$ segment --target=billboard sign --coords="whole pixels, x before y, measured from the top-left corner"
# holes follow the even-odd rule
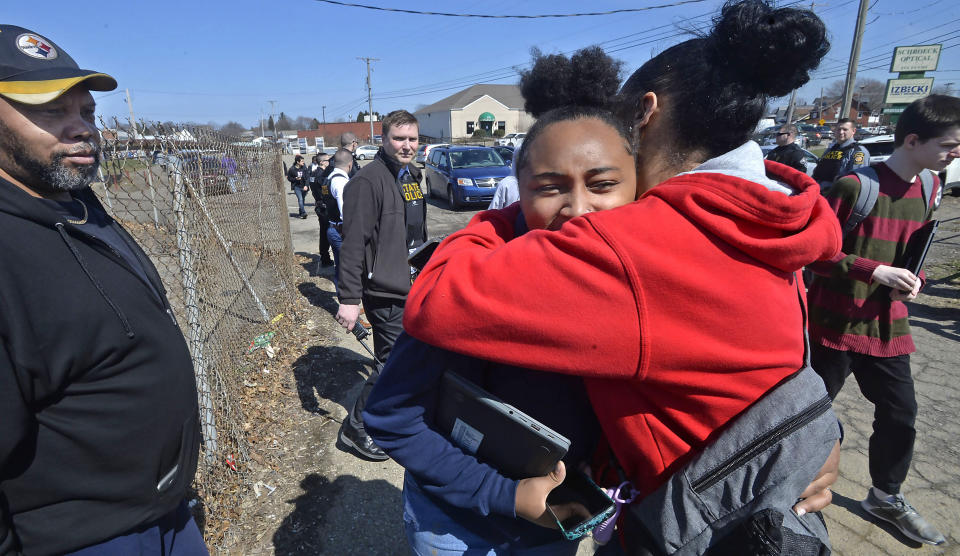
[[[931,92],[934,80],[933,78],[918,78],[916,79],[892,79],[888,80],[884,102],[886,104],[908,104],[918,99],[928,96]]]
[[[931,45],[903,46],[895,48],[894,55],[891,64],[890,72],[896,73],[901,72],[914,72],[931,71],[936,70],[942,47],[941,43]]]

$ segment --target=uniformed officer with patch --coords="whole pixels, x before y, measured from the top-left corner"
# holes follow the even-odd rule
[[[855,123],[850,118],[841,118],[837,123],[835,130],[836,141],[824,153],[811,176],[820,184],[822,190],[830,187],[834,181],[858,168],[868,166],[870,162],[869,151],[853,139],[856,129]]]

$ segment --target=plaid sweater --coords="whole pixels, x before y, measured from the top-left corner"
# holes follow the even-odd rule
[[[927,220],[928,208],[924,206],[921,182],[918,176],[912,183],[902,180],[884,163],[875,164],[879,179],[879,196],[871,213],[853,230],[845,236],[841,252],[832,258],[812,264],[808,267],[816,273],[808,292],[810,337],[825,347],[879,357],[889,357],[913,353],[915,349],[910,330],[907,306],[903,302],[890,300],[890,289],[871,279],[874,271],[880,264],[902,267],[909,236]],[[851,175],[837,181],[823,194],[842,224],[849,218],[860,189],[859,179]],[[940,182],[936,181],[931,200],[935,197]]]

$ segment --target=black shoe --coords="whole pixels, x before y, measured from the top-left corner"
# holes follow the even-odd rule
[[[307,219],[308,216],[305,214],[301,214],[299,217],[302,219]]]
[[[327,258],[325,259],[321,259],[321,266],[326,267],[330,267],[334,265],[334,261],[331,259]]]
[[[339,437],[346,446],[352,449],[359,454],[363,458],[375,461],[383,461],[389,459],[388,455],[380,449],[364,431],[358,432],[347,426],[342,426]]]

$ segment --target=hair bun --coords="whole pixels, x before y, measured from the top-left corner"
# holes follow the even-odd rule
[[[743,86],[754,89],[756,94],[776,97],[784,95],[809,81],[809,72],[817,67],[829,48],[825,26],[813,12],[791,8],[774,9],[762,0],[747,0],[734,3],[728,2],[714,21],[714,28],[707,38],[707,50],[718,69],[738,77]]]
[[[532,49],[533,65],[530,70],[521,71],[520,88],[525,101],[525,110],[533,116],[538,117],[547,111],[565,106],[574,106],[608,108],[619,87],[622,62],[611,58],[599,46],[592,46],[577,51],[569,58],[561,54],[544,55],[536,48]]]

